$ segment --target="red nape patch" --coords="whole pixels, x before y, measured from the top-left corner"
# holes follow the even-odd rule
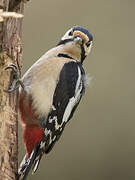
[[[25,146],[27,154],[27,157],[29,157],[34,147],[38,142],[39,144],[41,140],[44,133],[44,130],[37,125],[33,124],[29,125],[31,124],[27,125],[23,128],[23,142]]]

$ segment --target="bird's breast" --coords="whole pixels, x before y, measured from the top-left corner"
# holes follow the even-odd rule
[[[37,114],[42,117],[47,117],[52,107],[53,99],[54,92],[59,79],[59,75],[65,63],[67,63],[72,60],[67,58],[60,58],[56,57],[52,58],[49,58],[44,61],[41,61],[36,68],[36,65],[30,72],[33,76],[29,84],[28,83],[28,87],[30,91],[31,97],[32,95],[33,104],[32,104],[34,109],[36,110],[36,114]],[[26,77],[25,79],[27,79]],[[29,74],[28,75],[29,77]]]

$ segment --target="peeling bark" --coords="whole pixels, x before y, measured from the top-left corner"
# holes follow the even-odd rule
[[[20,71],[21,71],[22,50],[21,43],[22,23],[22,19],[9,18],[4,20],[5,21],[0,23],[0,180],[15,180],[16,178],[18,166],[18,162],[17,131],[18,126],[17,117],[17,102],[18,92],[16,91],[10,94],[7,93],[2,90],[4,90],[8,89],[8,86],[10,82],[10,70],[5,71],[4,68],[8,66],[10,64],[16,64]],[[0,8],[4,9],[4,11],[14,11],[23,14],[24,2],[16,0],[0,0]]]

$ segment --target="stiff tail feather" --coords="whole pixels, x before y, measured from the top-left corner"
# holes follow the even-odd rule
[[[36,172],[37,169],[39,165],[40,160],[42,156],[41,157],[38,155],[39,147],[41,145],[37,144],[31,154],[29,158],[27,160],[26,154],[24,157],[22,161],[18,170],[18,175],[17,180],[26,180],[27,177],[32,167],[34,173],[35,172]]]

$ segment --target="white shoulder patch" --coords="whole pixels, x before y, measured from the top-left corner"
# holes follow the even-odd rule
[[[65,108],[65,112],[63,116],[62,123],[65,122],[67,122],[70,115],[74,106],[76,105],[79,100],[81,95],[82,85],[81,72],[79,66],[78,68],[78,79],[76,85],[75,93],[74,97],[73,97],[69,100],[69,104],[68,102],[66,109]]]

